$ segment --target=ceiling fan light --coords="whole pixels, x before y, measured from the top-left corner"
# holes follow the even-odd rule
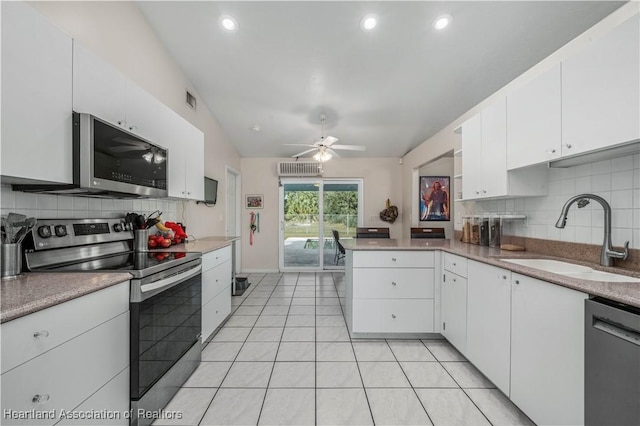
[[[148,152],[144,154],[143,153],[142,158],[149,163],[151,163],[154,157],[154,155],[152,152]]]
[[[313,155],[313,159],[315,159],[317,161],[322,163],[327,161],[331,159],[333,157],[332,156],[329,152],[323,151],[318,151],[317,153]]]

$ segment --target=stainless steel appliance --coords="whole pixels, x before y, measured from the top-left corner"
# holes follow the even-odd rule
[[[120,127],[112,125],[92,115],[73,112],[73,169],[74,182],[70,184],[23,184],[13,185],[14,190],[29,192],[123,198],[144,197],[153,197],[158,198],[167,196],[167,174],[168,152],[165,148],[144,139]]]
[[[640,426],[640,309],[601,298],[586,300],[585,349],[585,425],[601,426],[608,425],[622,426],[627,425]]]
[[[41,219],[26,244],[26,266],[31,271],[125,271],[132,274],[130,297],[130,384],[131,406],[133,412],[132,425],[149,425],[153,420],[152,416],[138,416],[139,410],[152,413],[157,412],[164,407],[199,364],[201,357],[201,254],[184,252],[136,252],[132,250],[134,234],[124,219]]]

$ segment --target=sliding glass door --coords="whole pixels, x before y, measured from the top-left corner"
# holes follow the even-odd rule
[[[362,213],[362,180],[318,179],[282,179],[280,193],[280,269],[284,271],[294,271],[332,269],[344,269],[344,260],[336,243],[336,237],[343,241],[354,237],[356,227],[363,222]]]

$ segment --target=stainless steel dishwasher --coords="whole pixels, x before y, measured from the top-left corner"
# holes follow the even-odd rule
[[[601,298],[594,298],[586,301],[585,312],[586,316],[585,333],[585,425],[601,426],[606,425],[640,425],[640,309]]]

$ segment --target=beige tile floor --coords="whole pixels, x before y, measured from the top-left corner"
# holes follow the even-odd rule
[[[445,340],[390,340],[350,339],[341,308],[344,297],[344,273],[285,273],[281,274],[255,274],[250,276],[251,288],[242,296],[233,298],[233,313],[223,327],[204,348],[200,366],[164,409],[182,411],[182,420],[157,420],[154,425],[339,425],[530,425],[534,424]]]

